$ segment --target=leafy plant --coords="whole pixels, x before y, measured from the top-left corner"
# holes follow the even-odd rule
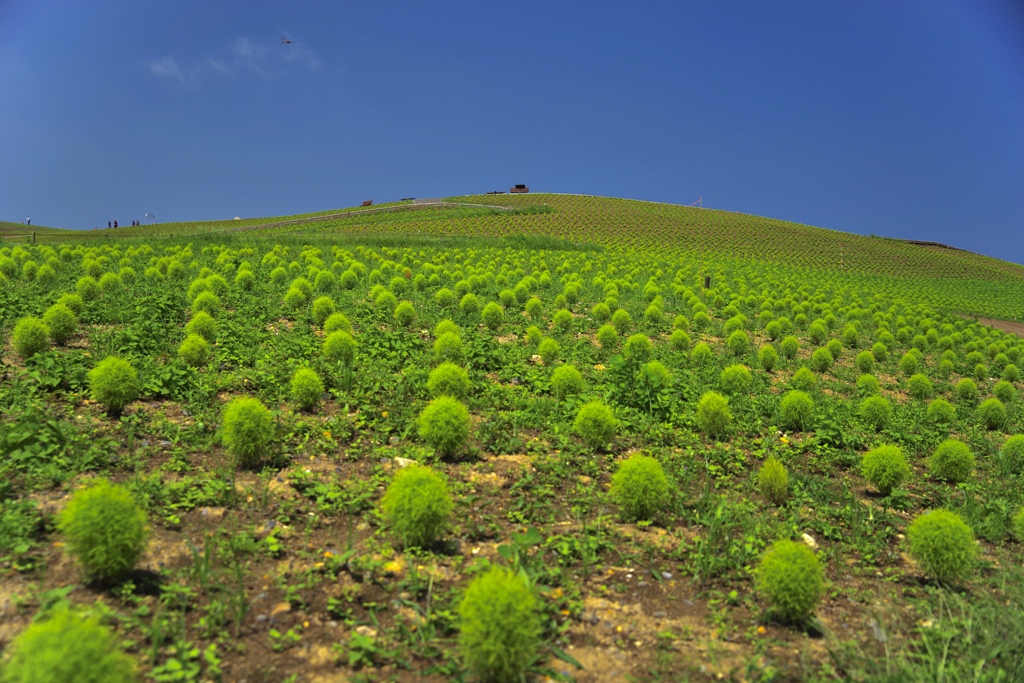
[[[445,395],[453,397],[461,401],[465,399],[469,392],[471,386],[467,370],[453,363],[445,362],[433,369],[428,378],[427,387],[433,398]]]
[[[338,330],[327,335],[323,345],[323,355],[329,361],[335,363],[341,363],[347,366],[351,367],[353,363],[358,344],[352,335],[342,330]]]
[[[758,590],[768,601],[776,613],[784,620],[795,622],[806,619],[813,613],[824,591],[824,573],[814,552],[804,544],[789,540],[778,540],[766,551],[755,570],[756,583]]]
[[[907,540],[910,554],[918,563],[925,574],[934,578],[943,583],[957,583],[969,577],[973,572],[978,551],[973,531],[959,515],[944,509],[936,509],[916,517],[907,528]]]
[[[795,372],[790,381],[791,386],[798,390],[805,391],[812,391],[817,388],[817,378],[811,370],[806,367],[801,367]]]
[[[769,457],[763,464],[758,473],[757,480],[758,490],[765,499],[776,505],[781,505],[789,497],[789,475],[784,465],[776,457]]]
[[[268,452],[275,429],[270,412],[259,399],[251,397],[240,397],[232,400],[224,407],[221,431],[224,445],[235,458],[238,467],[255,467]]]
[[[947,439],[940,444],[929,459],[929,470],[932,477],[953,483],[957,483],[967,480],[973,472],[975,464],[975,458],[968,445],[960,441],[952,439]]]
[[[178,355],[182,360],[186,364],[193,367],[205,365],[209,357],[211,349],[206,339],[198,334],[189,334],[178,347]]]
[[[465,447],[470,433],[470,415],[465,405],[451,396],[439,396],[431,401],[421,413],[417,421],[420,436],[441,455],[448,457],[454,455]]]
[[[616,473],[612,476],[610,492],[612,498],[620,507],[623,517],[629,520],[648,520],[667,505],[670,491],[669,484],[661,465],[655,458],[634,453],[629,459],[620,462]]]
[[[891,405],[887,399],[881,396],[869,396],[861,401],[858,412],[861,419],[870,427],[877,431],[880,431],[889,425],[892,419],[893,413]]]
[[[909,478],[911,471],[903,452],[897,445],[885,444],[868,451],[861,460],[861,470],[865,478],[883,495],[889,495],[893,490],[898,488]]]
[[[807,393],[797,390],[791,390],[785,394],[780,404],[780,421],[783,426],[796,431],[805,431],[811,427],[814,415],[814,402]]]
[[[570,364],[564,364],[557,367],[552,371],[550,382],[552,392],[560,399],[570,395],[578,394],[584,391],[585,385],[582,375],[576,367]]]
[[[312,368],[304,367],[296,370],[291,379],[290,390],[291,399],[298,405],[301,410],[308,411],[314,410],[319,403],[324,392],[324,384],[316,372]]]
[[[994,430],[1002,428],[1006,424],[1007,418],[1006,408],[998,398],[989,398],[981,403],[977,411],[978,417],[981,423],[989,430]]]
[[[732,425],[732,414],[729,408],[728,399],[714,391],[708,391],[701,397],[697,407],[697,424],[701,431],[715,438],[720,438],[726,434]]]
[[[535,598],[523,574],[511,572],[503,567],[494,567],[471,581],[458,608],[459,644],[468,667],[484,680],[500,683],[517,683],[525,679],[527,672],[539,655],[541,632],[541,622]]]
[[[399,535],[406,546],[428,547],[443,534],[454,506],[445,479],[431,468],[419,465],[411,465],[398,471],[381,501],[381,512],[390,527]]]
[[[49,329],[41,319],[33,317],[23,317],[15,326],[11,338],[12,345],[19,356],[26,360],[34,355],[47,349],[50,343],[49,334]]]
[[[588,447],[594,449],[606,448],[618,430],[619,424],[611,408],[600,401],[591,401],[580,407],[573,424],[573,431],[582,438]]]
[[[147,539],[146,516],[127,490],[100,478],[74,494],[60,515],[59,528],[66,540],[68,550],[78,561],[87,575],[105,582],[118,577],[134,567],[145,548]]]
[[[938,398],[930,401],[927,411],[927,417],[931,422],[939,424],[952,424],[956,416],[956,412],[954,406],[944,399]]]
[[[65,305],[57,303],[48,308],[43,316],[43,322],[47,328],[50,341],[61,346],[76,333],[78,322],[75,313]]]
[[[126,360],[115,356],[109,356],[99,363],[90,371],[88,375],[92,399],[105,406],[109,413],[116,415],[120,413],[126,405],[137,398],[140,389],[137,373],[133,366]]]

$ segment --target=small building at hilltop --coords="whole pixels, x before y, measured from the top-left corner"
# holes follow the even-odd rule
[[[517,184],[512,188],[510,190],[511,193],[527,193],[531,190],[524,184]]]

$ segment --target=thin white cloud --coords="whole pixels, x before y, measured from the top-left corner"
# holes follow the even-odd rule
[[[149,62],[148,66],[151,73],[158,77],[176,80],[183,83],[186,77],[183,71],[174,59],[169,56],[168,56]]]

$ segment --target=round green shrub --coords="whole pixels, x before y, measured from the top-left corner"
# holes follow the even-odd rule
[[[946,400],[939,398],[930,401],[927,411],[927,416],[930,421],[937,424],[952,424],[956,416],[955,408]]]
[[[979,392],[976,383],[971,378],[962,378],[957,384],[955,388],[955,395],[958,400],[965,403],[972,403],[977,401]]]
[[[419,436],[442,456],[446,457],[453,456],[465,447],[470,433],[470,415],[466,406],[457,399],[450,396],[440,396],[433,399],[420,414],[417,421]]]
[[[1017,398],[1017,392],[1013,384],[1005,380],[1001,380],[994,385],[992,391],[995,397],[1004,403],[1011,403]],[[51,338],[53,335],[53,326],[47,323],[50,327],[51,331]]]
[[[876,362],[881,363],[887,360],[889,352],[887,346],[880,341],[873,344],[871,350],[872,357]]]
[[[688,333],[681,329],[674,329],[669,338],[669,343],[672,349],[679,351],[685,351],[689,349],[691,341],[691,339]]]
[[[99,363],[88,373],[88,377],[92,399],[105,406],[109,413],[116,415],[120,413],[126,405],[137,398],[140,388],[136,371],[128,361],[115,356],[109,356]]]
[[[418,465],[411,465],[398,471],[381,500],[381,512],[388,526],[396,532],[406,547],[428,547],[444,534],[454,506],[445,478],[429,467]]]
[[[699,429],[713,438],[720,438],[726,434],[731,427],[732,415],[728,405],[728,399],[713,390],[704,393],[698,403],[696,416]]]
[[[461,337],[461,329],[455,322],[449,319],[445,319],[437,323],[433,331],[433,336],[437,339],[444,335],[444,334],[451,333]]]
[[[814,414],[814,402],[808,394],[799,390],[791,390],[785,394],[780,403],[780,422],[782,426],[795,431],[805,431],[812,426]]]
[[[616,473],[612,476],[610,492],[612,500],[619,505],[623,517],[630,521],[651,520],[658,512],[666,507],[669,499],[670,491],[669,483],[659,461],[652,457],[634,453],[630,458],[619,463]]]
[[[534,325],[527,326],[527,328],[524,336],[527,346],[534,348],[538,347],[541,341],[544,337],[543,333],[540,328]]]
[[[668,388],[672,385],[672,376],[670,370],[662,363],[658,361],[651,361],[641,366],[638,377],[642,386],[646,387],[650,391],[656,392]]]
[[[463,360],[463,341],[457,332],[445,332],[437,337],[433,346],[433,353],[435,360],[443,362],[455,362]]]
[[[478,297],[474,293],[470,292],[464,295],[460,301],[459,306],[460,311],[465,315],[470,316],[476,314],[480,309],[480,305]]]
[[[618,309],[612,314],[611,323],[617,332],[621,335],[625,334],[632,328],[632,319],[628,312],[624,309]]]
[[[823,373],[827,372],[832,366],[834,362],[833,356],[828,348],[822,347],[815,350],[811,356],[809,363],[810,368],[816,372]]]
[[[900,368],[904,375],[911,376],[919,371],[920,364],[917,355],[911,352],[907,352],[901,359],[899,363]]]
[[[394,317],[397,323],[403,327],[408,327],[414,324],[417,319],[417,314],[414,305],[408,301],[401,301],[396,307],[394,311]]]
[[[800,367],[791,378],[790,385],[796,389],[804,391],[814,391],[817,387],[817,378],[811,370],[806,367]]]
[[[870,427],[877,431],[884,429],[892,421],[893,411],[890,402],[885,398],[881,396],[869,396],[861,401],[858,412],[861,419]]]
[[[471,386],[467,370],[451,362],[444,362],[432,370],[428,378],[427,387],[433,397],[450,396],[463,401],[468,394]]]
[[[1019,381],[1021,374],[1019,369],[1016,364],[1011,363],[1004,368],[1001,375],[1002,379],[1012,383]]]
[[[609,324],[603,324],[598,330],[596,334],[596,339],[601,348],[605,350],[613,350],[617,347],[619,335],[615,327]]]
[[[102,582],[117,578],[133,568],[145,549],[148,534],[145,513],[136,503],[127,489],[103,479],[99,479],[75,493],[59,516],[58,526],[65,539],[67,549],[77,560],[87,575]]]
[[[1004,444],[1000,452],[1000,459],[1006,471],[1016,474],[1024,470],[1024,435],[1013,435]]]
[[[9,648],[9,656],[0,678],[5,683],[129,683],[138,679],[133,659],[121,650],[114,635],[94,618],[81,616],[66,608],[59,608],[46,620],[33,622],[14,639]]]
[[[453,306],[455,302],[455,295],[449,288],[442,288],[435,293],[434,301],[441,308],[449,308]]]
[[[587,403],[580,407],[573,424],[573,430],[586,444],[591,449],[605,449],[617,432],[619,424],[612,409],[600,401],[595,400]]]
[[[776,457],[769,457],[763,464],[758,473],[757,481],[758,489],[762,496],[772,504],[781,505],[789,496],[789,476],[785,467]]]
[[[80,278],[76,284],[76,294],[85,302],[90,302],[99,298],[100,294],[100,289],[98,283],[93,277],[87,275]]]
[[[864,456],[861,463],[861,470],[865,478],[883,495],[889,495],[893,489],[897,488],[909,478],[911,471],[904,453],[898,446],[885,444],[868,451]]]
[[[555,313],[552,319],[554,329],[564,333],[572,330],[573,324],[573,317],[571,312],[566,309],[562,308]]]
[[[197,334],[189,334],[180,344],[178,350],[178,357],[188,365],[194,367],[198,367],[204,365],[209,358],[211,349],[209,344],[205,338]]]
[[[973,531],[958,514],[944,509],[936,509],[916,517],[907,528],[907,538],[910,554],[917,562],[925,574],[943,583],[956,583],[970,576],[973,572],[978,551]]]
[[[341,330],[328,334],[324,341],[322,349],[324,357],[329,361],[333,363],[342,363],[347,366],[351,367],[353,363],[358,344],[352,335]]]
[[[833,339],[826,342],[825,348],[829,351],[833,358],[835,360],[840,358],[844,349],[843,343],[838,339]]]
[[[312,307],[312,317],[314,322],[317,326],[322,327],[327,319],[334,314],[336,309],[335,304],[332,298],[328,296],[322,296],[314,300]]]
[[[271,413],[260,400],[252,397],[240,397],[232,400],[225,406],[222,417],[222,443],[235,458],[237,467],[252,467],[258,464],[267,453],[275,431]]]
[[[481,318],[483,323],[490,331],[496,331],[501,327],[504,322],[504,310],[497,302],[490,302],[482,309]]]
[[[76,333],[78,322],[76,316],[72,310],[66,306],[58,303],[48,308],[45,312],[42,319],[48,331],[49,340],[56,344],[62,345]]]
[[[917,373],[910,377],[908,381],[908,393],[914,398],[920,400],[926,400],[932,396],[933,390],[933,385],[930,379],[923,374]]]
[[[78,294],[72,293],[65,293],[57,300],[56,304],[62,305],[68,307],[73,312],[76,317],[81,316],[84,309],[84,303],[82,299]]]
[[[217,322],[210,314],[204,311],[200,311],[194,315],[186,326],[185,329],[187,335],[199,335],[207,341],[212,343],[216,339],[217,331]]]
[[[959,483],[967,480],[973,472],[975,465],[975,458],[968,445],[960,441],[952,439],[947,439],[940,444],[929,459],[929,472],[933,478],[954,483]]]
[[[1020,542],[1024,543],[1024,506],[1022,506],[1013,516],[1011,520],[1011,529],[1015,538]]]
[[[778,616],[787,621],[795,622],[804,620],[813,613],[824,591],[824,573],[814,552],[804,544],[789,540],[778,540],[766,551],[755,570],[756,588],[767,600]]]
[[[623,346],[622,353],[625,358],[641,363],[648,361],[653,353],[653,345],[649,338],[643,334],[635,334],[628,337]]]
[[[758,352],[758,361],[761,368],[770,373],[778,367],[779,361],[779,356],[773,345],[766,344],[761,346]]]
[[[652,303],[644,310],[644,320],[649,326],[656,327],[662,325],[664,321],[664,313],[662,307]]]
[[[561,347],[555,339],[549,337],[543,339],[538,346],[538,354],[542,359],[545,365],[549,365],[557,361],[560,355]]]
[[[256,282],[256,276],[249,270],[239,270],[234,279],[235,285],[243,291],[250,292],[255,288]]]
[[[378,294],[374,300],[374,307],[382,314],[386,315],[388,311],[393,311],[398,305],[398,301],[394,294],[389,290],[385,289]]]
[[[540,298],[536,297],[532,297],[525,303],[525,310],[527,314],[532,321],[537,322],[542,319],[544,311],[544,307]]]
[[[296,370],[292,378],[290,388],[291,399],[304,411],[313,411],[319,403],[324,392],[324,385],[318,374],[312,368],[304,367]]]
[[[748,335],[742,330],[736,330],[729,335],[726,342],[726,346],[730,353],[734,355],[742,355],[748,352],[750,347],[750,340]]]
[[[859,395],[863,397],[874,395],[878,395],[880,392],[880,385],[876,377],[870,374],[865,374],[858,377],[856,384]]]
[[[14,328],[11,338],[12,345],[17,353],[22,359],[26,360],[36,354],[48,349],[50,344],[49,329],[42,319],[34,317],[25,317],[20,319]]]
[[[465,663],[483,681],[498,683],[521,683],[538,656],[541,644],[542,623],[535,597],[524,576],[499,566],[494,566],[471,582],[458,608],[459,620],[459,642]]]
[[[779,349],[782,356],[788,360],[796,359],[799,349],[799,340],[794,336],[789,335],[783,338],[779,345]]]
[[[583,392],[585,388],[584,381],[580,372],[575,366],[568,364],[557,366],[552,372],[550,382],[552,392],[560,399],[570,395],[578,394]]]
[[[695,344],[690,356],[691,360],[696,364],[701,365],[707,364],[713,360],[714,356],[713,352],[708,344],[702,341]]]
[[[725,367],[720,375],[720,384],[725,392],[732,395],[738,395],[743,394],[749,391],[752,381],[752,377],[747,367],[740,364],[735,364]]]
[[[345,332],[351,335],[353,331],[352,325],[348,318],[344,313],[336,312],[327,317],[323,323],[322,327],[324,332],[329,335],[334,332],[339,331]]]
[[[997,398],[991,398],[982,402],[977,411],[979,421],[989,430],[1001,429],[1006,424],[1007,418],[1007,414],[1004,404]]]
[[[973,375],[978,381],[982,381],[986,380],[989,376],[989,372],[987,366],[983,363],[979,363],[973,367]]]
[[[206,312],[215,318],[222,308],[221,299],[214,292],[204,291],[196,296],[191,305],[191,310],[194,316],[200,312]],[[302,304],[304,306],[306,302],[304,300]]]
[[[873,373],[875,366],[875,357],[870,351],[862,351],[856,356],[855,365],[862,373]]]

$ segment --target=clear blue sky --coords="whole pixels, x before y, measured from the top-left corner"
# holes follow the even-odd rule
[[[684,203],[703,197],[707,205],[857,232],[932,239],[1024,263],[1024,7],[1012,0],[673,2],[200,2],[189,0],[0,0],[0,218],[82,229],[154,213],[161,221],[283,214],[347,206],[361,201],[483,192],[523,182],[540,191],[575,192]]]

